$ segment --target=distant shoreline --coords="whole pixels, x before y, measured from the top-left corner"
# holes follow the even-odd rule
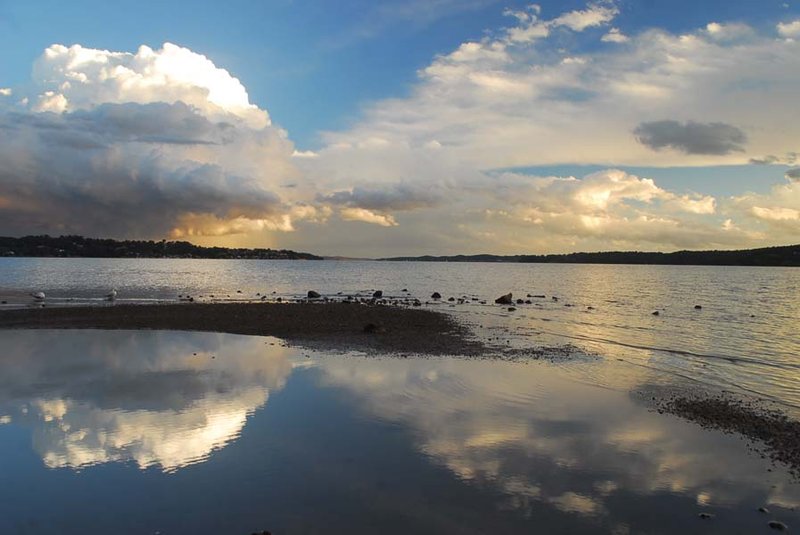
[[[258,259],[281,260],[322,260],[321,256],[284,249],[205,247],[182,241],[122,240],[90,238],[79,236],[66,236],[54,237],[43,235],[42,236],[8,237],[0,237],[0,257],[31,258],[166,258],[170,259],[189,258],[212,259]]]
[[[583,252],[540,255],[496,255],[492,254],[403,256],[380,258],[359,258],[337,255],[319,256],[314,254],[282,249],[204,247],[183,241],[156,241],[99,239],[76,236],[50,237],[51,236],[0,237],[0,257],[23,258],[126,258],[193,259],[284,260],[296,260],[430,262],[523,263],[596,264],[622,265],[748,266],[755,267],[800,267],[800,244],[794,245],[737,250],[678,251],[669,253],[632,251]]]
[[[619,265],[686,265],[705,266],[800,267],[800,245],[785,246],[754,249],[725,251],[679,251],[670,253],[630,251],[626,252],[600,252],[539,255],[514,255],[506,256],[486,254],[474,255],[396,257],[378,259],[382,261],[456,262],[520,263],[600,264]]]

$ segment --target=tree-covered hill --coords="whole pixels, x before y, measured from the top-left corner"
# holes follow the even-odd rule
[[[27,257],[83,257],[106,258],[197,258],[220,259],[290,259],[321,260],[322,258],[311,254],[285,250],[212,247],[202,247],[183,241],[157,241],[98,239],[79,236],[69,236],[52,237],[44,235],[17,238],[11,237],[0,237],[0,256]]]

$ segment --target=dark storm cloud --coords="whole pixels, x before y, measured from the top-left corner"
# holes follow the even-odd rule
[[[181,102],[173,104],[105,104],[90,110],[63,114],[43,113],[0,113],[0,228],[3,234],[39,233],[73,233],[121,237],[161,237],[174,229],[184,215],[200,215],[225,220],[234,218],[265,219],[278,216],[285,208],[278,197],[257,178],[238,174],[214,162],[214,157],[195,159],[191,153],[195,145],[199,150],[214,150],[218,145],[244,144],[253,140],[264,145],[281,143],[278,133],[266,130],[256,132],[224,123],[212,122]]]
[[[337,191],[329,195],[319,197],[318,201],[335,205],[363,208],[364,209],[381,211],[410,210],[435,206],[442,201],[442,194],[439,187],[432,186],[405,184],[391,184],[381,187],[356,187],[351,190]]]
[[[745,133],[735,126],[724,123],[699,123],[691,121],[686,123],[670,120],[641,123],[633,132],[639,142],[654,150],[670,148],[689,154],[700,155],[721,155],[743,151],[743,146],[747,140]]]

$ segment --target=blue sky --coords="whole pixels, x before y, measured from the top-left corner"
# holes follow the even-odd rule
[[[330,254],[371,255],[455,252],[559,252],[579,249],[747,247],[800,241],[800,111],[795,101],[800,87],[800,5],[793,1],[586,0],[529,2],[485,0],[327,1],[319,0],[227,1],[110,3],[0,0],[0,165],[0,225],[12,233],[69,232],[120,237],[176,237],[207,244],[284,246]]]

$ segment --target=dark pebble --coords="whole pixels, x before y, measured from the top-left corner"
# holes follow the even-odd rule
[[[431,295],[431,299],[441,299],[441,295],[439,292],[435,292]]]
[[[785,531],[788,530],[788,526],[782,522],[774,520],[768,522],[768,526],[773,529],[781,531]]]

